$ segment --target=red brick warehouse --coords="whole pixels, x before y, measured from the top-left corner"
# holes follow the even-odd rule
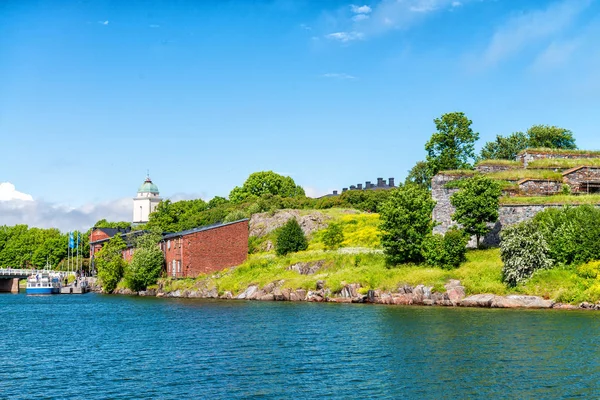
[[[165,235],[161,242],[161,247],[165,256],[167,275],[174,277],[194,277],[241,264],[246,260],[248,251],[248,219],[228,223],[211,225]]]
[[[249,223],[248,218],[230,223],[222,223],[200,227],[180,232],[164,234],[159,245],[165,258],[167,276],[179,278],[195,277],[199,275],[213,272],[241,264],[246,260],[248,251]],[[129,262],[135,252],[132,237],[143,233],[143,231],[135,231],[99,228],[94,228],[90,236],[90,256],[94,256],[111,237],[118,234],[127,242],[127,249],[123,250],[123,258]]]

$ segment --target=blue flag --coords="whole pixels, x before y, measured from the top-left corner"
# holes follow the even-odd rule
[[[69,232],[69,248],[73,249],[74,248],[75,248],[73,232]]]

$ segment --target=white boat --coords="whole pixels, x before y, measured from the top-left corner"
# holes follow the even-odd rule
[[[26,290],[26,294],[31,295],[39,295],[60,294],[61,286],[61,277],[59,273],[51,272],[42,272],[28,277],[27,282]]]

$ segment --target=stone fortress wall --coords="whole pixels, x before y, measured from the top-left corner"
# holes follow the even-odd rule
[[[542,179],[523,179],[518,182],[520,196],[539,196],[560,193],[564,184],[568,184],[574,194],[589,192],[590,187],[595,188],[594,192],[598,191],[595,182],[600,186],[600,167],[583,166],[563,171],[563,181],[557,181]],[[443,234],[457,224],[451,219],[455,210],[450,201],[450,197],[459,190],[452,187],[448,187],[448,183],[466,178],[465,174],[453,173],[449,171],[440,173],[433,177],[431,188],[432,196],[436,203],[432,217],[438,224],[434,229],[434,233]],[[499,218],[492,230],[481,242],[485,245],[496,246],[500,241],[500,231],[504,227],[531,219],[538,213],[548,208],[562,207],[562,204],[529,204],[525,201],[521,204],[501,205],[499,209]],[[579,152],[575,154],[533,151],[523,151],[516,159],[522,163],[524,169],[530,161],[546,158],[576,159],[593,158],[600,158],[600,154],[587,154]],[[502,164],[497,165],[485,164],[476,167],[476,171],[484,174],[508,170],[516,167],[510,165]],[[476,246],[474,237],[469,243],[470,248]]]

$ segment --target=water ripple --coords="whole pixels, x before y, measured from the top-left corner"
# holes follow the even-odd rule
[[[264,398],[268,399],[321,397],[345,399],[356,398],[461,398],[482,397],[557,398],[596,397],[600,390],[600,362],[595,350],[600,342],[600,314],[589,312],[529,311],[372,306],[341,304],[278,303],[187,300],[90,295],[81,296],[48,296],[0,295],[0,398],[99,399]]]

